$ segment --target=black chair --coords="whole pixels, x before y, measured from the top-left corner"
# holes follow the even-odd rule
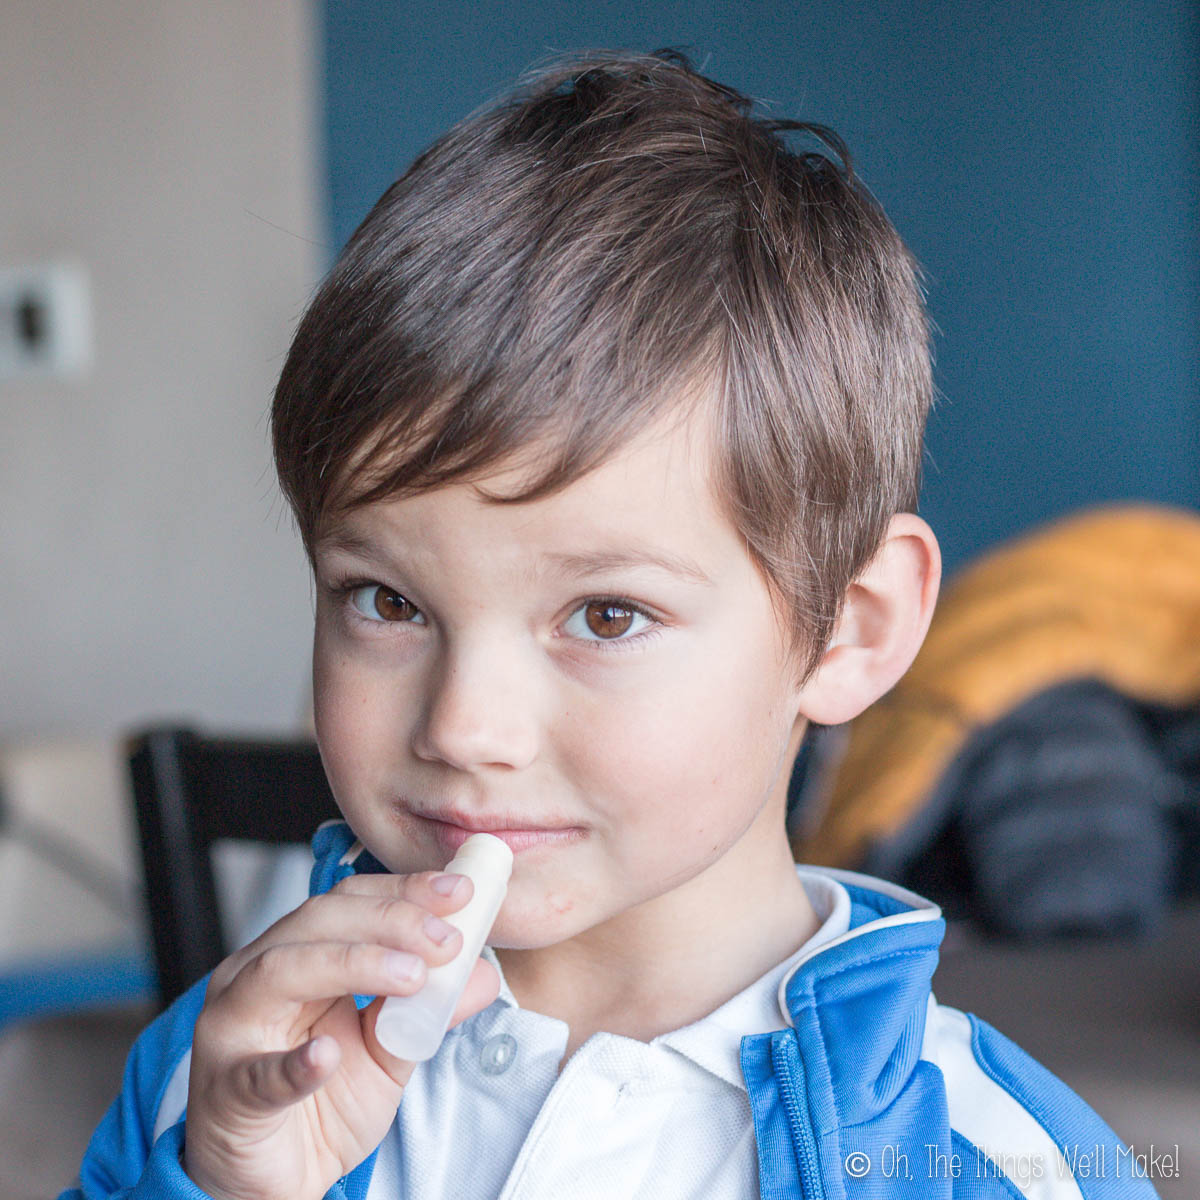
[[[308,843],[320,822],[339,816],[314,740],[277,740],[207,736],[185,727],[152,727],[131,735],[126,744],[144,867],[146,904],[155,958],[160,1003],[164,1007],[229,954],[222,932],[210,849],[216,841],[230,839],[275,844]]]

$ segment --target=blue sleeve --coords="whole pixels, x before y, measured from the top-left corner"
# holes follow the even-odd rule
[[[196,1019],[202,1006],[208,981],[207,975],[180,997],[140,1034],[127,1057],[121,1091],[105,1114],[89,1142],[82,1161],[76,1186],[61,1193],[59,1200],[106,1200],[123,1196],[135,1200],[174,1197],[202,1200],[206,1195],[183,1172],[179,1159],[184,1127],[182,1119],[151,1144],[158,1110],[171,1075],[190,1047]]]
[[[1159,1200],[1157,1191],[1130,1148],[1084,1100],[1016,1044],[978,1016],[967,1014],[972,1027],[973,1048],[979,1065],[998,1084],[1019,1100],[1053,1139],[1083,1200]],[[1074,1173],[1080,1153],[1093,1154],[1098,1147],[1101,1158],[1090,1161],[1088,1175]]]

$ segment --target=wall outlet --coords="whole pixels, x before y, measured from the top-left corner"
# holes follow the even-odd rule
[[[62,262],[38,265],[0,268],[0,381],[29,378],[78,377],[86,373],[92,362],[92,326],[88,278],[85,269],[77,263]]]

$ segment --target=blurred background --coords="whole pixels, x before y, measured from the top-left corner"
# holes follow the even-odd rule
[[[294,326],[320,277],[380,193],[432,139],[550,53],[587,48],[682,48],[701,71],[756,98],[765,114],[828,123],[845,137],[859,170],[927,271],[939,396],[930,424],[921,512],[940,539],[946,583],[990,551],[1094,505],[1150,504],[1184,522],[1200,509],[1200,20],[1193,3],[799,3],[528,4],[289,0],[131,3],[17,0],[0,13],[0,596],[8,620],[0,642],[0,1091],[25,1098],[2,1117],[15,1145],[0,1150],[0,1195],[43,1195],[69,1183],[88,1135],[116,1088],[127,1043],[157,1003],[123,738],[146,725],[173,721],[229,733],[302,737],[306,731],[312,604],[306,562],[272,475],[267,423],[270,395]],[[1126,1137],[1165,1143],[1199,1111],[1195,1021],[1141,1058],[1172,1058],[1182,1078],[1149,1076],[1137,1094],[1086,1075],[1085,1053],[1053,1062],[1057,1031],[1013,1032],[998,1015],[995,1023],[1066,1077]],[[262,870],[230,859],[221,881],[234,938],[265,918]],[[1178,993],[1176,954],[1123,946],[1123,969]],[[50,1081],[30,1104],[24,1080],[56,1063],[75,1084],[69,1105]],[[1179,684],[1138,695],[1188,713],[1200,684]],[[942,998],[988,1015],[966,969]],[[1019,945],[993,969],[1011,981],[1038,950]],[[819,805],[813,780],[797,773],[797,805]],[[1124,1017],[1137,1029],[1146,1012],[1139,994]],[[1200,629],[1200,606],[1183,606],[1180,621]]]

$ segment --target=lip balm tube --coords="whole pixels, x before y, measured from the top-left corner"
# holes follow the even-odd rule
[[[392,1056],[416,1063],[431,1059],[442,1042],[454,1010],[506,894],[513,864],[513,850],[501,839],[485,832],[468,836],[444,871],[470,876],[474,884],[474,895],[461,910],[442,918],[462,932],[462,948],[452,961],[429,968],[424,986],[412,995],[386,997],[376,1019],[375,1034],[380,1045]]]

